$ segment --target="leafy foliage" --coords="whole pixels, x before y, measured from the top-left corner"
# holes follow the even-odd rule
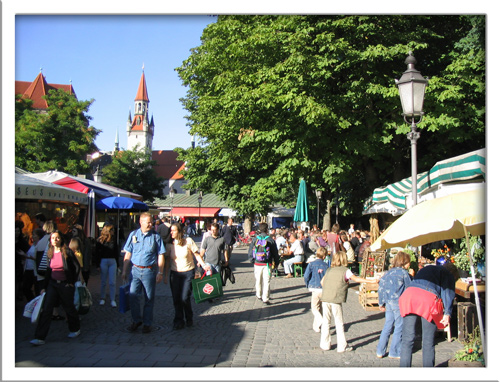
[[[157,176],[154,170],[154,166],[156,166],[156,161],[151,160],[151,153],[144,148],[140,149],[136,146],[131,150],[118,151],[113,158],[112,163],[103,168],[103,182],[113,186],[131,191],[138,194],[142,195],[145,201],[151,201],[155,198],[161,198],[164,196],[163,191],[163,178]]]
[[[62,90],[50,90],[45,98],[48,105],[46,112],[40,112],[32,108],[32,101],[28,99],[22,99],[16,95],[15,112],[15,158],[16,166],[32,172],[41,172],[51,170],[57,170],[66,172],[72,175],[76,175],[80,173],[86,173],[89,168],[86,158],[87,154],[91,154],[97,150],[94,140],[101,131],[89,125],[91,118],[87,115],[89,107],[94,101],[78,101],[75,96]]]
[[[466,361],[470,362],[479,361],[484,362],[482,346],[480,334],[479,326],[476,326],[472,333],[468,334],[467,339],[463,341],[463,348],[455,353],[455,359],[461,361]]]
[[[300,179],[304,177],[310,190],[323,189],[323,204],[338,199],[340,209],[345,213],[360,213],[363,201],[375,188],[410,176],[410,145],[405,135],[409,130],[401,117],[399,97],[394,81],[405,70],[404,61],[410,49],[421,63],[417,67],[430,78],[426,103],[426,116],[419,126],[423,131],[419,143],[419,166],[425,170],[439,160],[484,147],[484,82],[484,16],[399,16],[393,15],[377,16],[225,15],[204,29],[201,46],[191,49],[191,55],[177,70],[188,91],[182,102],[188,113],[190,133],[198,138],[199,147],[178,150],[180,159],[187,161],[186,175],[189,188],[214,192],[242,213],[265,212],[275,203],[292,206],[296,199]],[[310,193],[311,205],[315,205],[314,193]]]

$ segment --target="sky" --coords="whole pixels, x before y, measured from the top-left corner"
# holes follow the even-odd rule
[[[175,70],[189,57],[191,49],[201,45],[201,36],[205,27],[218,19],[214,16],[191,15],[17,15],[15,22],[15,81],[33,81],[40,72],[40,67],[48,83],[63,84],[72,84],[79,101],[95,99],[87,114],[92,118],[91,125],[102,131],[96,138],[96,146],[103,151],[113,150],[117,132],[120,148],[127,148],[127,135],[126,130],[129,111],[134,114],[134,102],[143,69],[145,75],[149,100],[149,116],[154,118],[155,128],[153,150],[171,150],[177,147],[188,147],[191,143],[186,117],[187,113],[179,99],[185,96],[187,90]]]

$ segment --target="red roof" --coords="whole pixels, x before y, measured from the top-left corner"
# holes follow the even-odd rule
[[[152,151],[152,160],[157,161],[157,166],[154,167],[156,174],[160,177],[167,179],[173,179],[175,175],[180,176],[177,174],[180,169],[184,167],[184,162],[177,160],[178,153],[172,150],[162,150],[158,151]],[[176,179],[182,179],[182,176],[175,178]]]
[[[146,85],[145,76],[144,72],[143,72],[141,77],[139,86],[135,100],[135,101],[139,101],[140,100],[149,102]]]
[[[54,84],[48,84],[45,79],[42,73],[40,72],[33,82],[21,81],[15,81],[15,95],[21,94],[23,98],[27,98],[33,100],[33,108],[38,109],[47,109],[48,107],[46,100],[42,98],[44,96],[48,94],[49,90],[56,89],[61,89],[67,92],[76,96],[72,85]]]
[[[131,130],[134,131],[142,131],[143,129],[143,116],[141,115],[135,115],[133,119],[132,124]]]

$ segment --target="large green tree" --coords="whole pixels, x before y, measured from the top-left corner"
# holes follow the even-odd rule
[[[110,164],[103,168],[103,182],[116,187],[128,190],[143,196],[144,201],[152,201],[156,198],[162,198],[163,194],[164,182],[163,178],[157,176],[154,170],[154,166],[156,166],[156,161],[151,159],[151,152],[143,148],[141,149],[137,146],[130,150],[119,151],[115,154]]]
[[[307,181],[309,189],[322,188],[328,205],[337,199],[344,212],[360,213],[363,202],[374,188],[410,176],[410,145],[406,135],[410,128],[403,122],[399,98],[394,79],[399,78],[406,68],[404,61],[411,50],[418,60],[417,69],[430,78],[426,99],[426,116],[419,126],[422,132],[418,147],[419,169],[428,169],[435,161],[482,147],[485,143],[484,98],[484,16],[396,16],[337,16],[264,15],[260,16],[221,16],[203,31],[201,46],[191,49],[191,54],[177,70],[188,90],[182,102],[187,111],[191,135],[198,136],[198,147],[178,151],[181,159],[187,161],[186,175],[190,187],[214,192],[242,213],[266,212],[275,202],[293,205],[301,177]]]
[[[44,111],[33,109],[31,100],[16,96],[15,111],[15,160],[16,166],[32,172],[41,172],[51,170],[57,170],[66,172],[72,175],[86,173],[90,167],[86,160],[86,156],[96,151],[95,139],[101,131],[90,125],[91,117],[87,114],[92,101],[80,101],[73,95],[60,89],[49,91],[45,98],[49,107]]]

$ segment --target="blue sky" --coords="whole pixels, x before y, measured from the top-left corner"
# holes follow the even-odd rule
[[[134,99],[139,85],[143,64],[150,103],[150,116],[154,116],[155,130],[153,150],[171,150],[177,147],[188,147],[192,139],[188,133],[187,120],[183,117],[188,114],[178,99],[185,96],[187,88],[183,86],[175,70],[190,54],[190,49],[201,45],[201,35],[206,25],[217,21],[215,16],[193,15],[163,15],[159,16],[143,15],[130,16],[120,15],[17,15],[15,22],[15,80],[33,81],[41,69],[48,83],[67,84],[71,82],[79,100],[95,100],[88,112],[93,126],[102,131],[96,139],[97,146],[102,150],[113,150],[117,130],[118,130],[120,147],[127,148],[126,126],[129,110],[133,113]]]

